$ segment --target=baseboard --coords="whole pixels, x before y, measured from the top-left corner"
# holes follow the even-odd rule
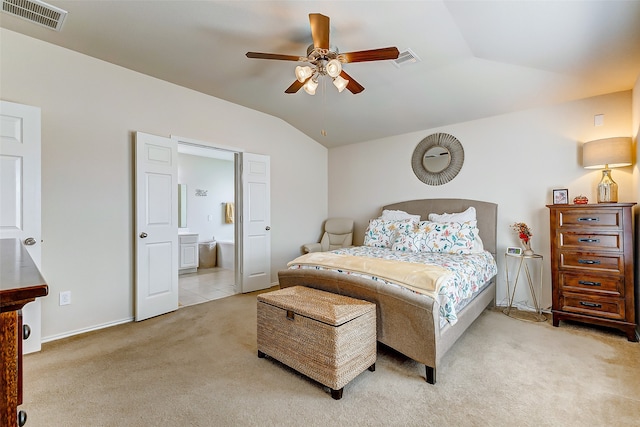
[[[44,337],[42,337],[41,342],[44,343],[50,342],[90,332],[126,323],[132,322],[135,318],[131,317],[129,318],[123,319],[116,321],[93,326],[91,327],[76,330],[67,332],[61,334]]]

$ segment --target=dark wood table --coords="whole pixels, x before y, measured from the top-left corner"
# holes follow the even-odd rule
[[[23,325],[21,310],[24,305],[48,294],[48,286],[29,254],[18,239],[0,239],[0,404],[0,427],[13,427],[17,425],[23,425],[26,421],[26,412],[17,410],[18,406],[22,404],[22,340],[28,338],[30,329],[27,325]]]

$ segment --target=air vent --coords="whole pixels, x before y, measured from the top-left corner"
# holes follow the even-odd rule
[[[398,59],[393,60],[394,65],[399,68],[399,67],[418,62],[420,61],[419,57],[412,51],[409,49],[399,53]]]
[[[62,27],[65,18],[68,12],[38,0],[0,0],[2,4],[2,11],[9,14],[56,31],[60,31]]]

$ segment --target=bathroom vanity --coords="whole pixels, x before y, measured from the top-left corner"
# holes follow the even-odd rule
[[[198,243],[199,236],[197,233],[181,232],[179,234],[179,274],[193,273],[196,272],[199,264]]]

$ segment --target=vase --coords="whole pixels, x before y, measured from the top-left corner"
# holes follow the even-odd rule
[[[522,239],[522,243],[524,247],[523,255],[528,256],[530,256],[534,254],[534,252],[531,248],[530,240],[525,241],[523,240]]]

